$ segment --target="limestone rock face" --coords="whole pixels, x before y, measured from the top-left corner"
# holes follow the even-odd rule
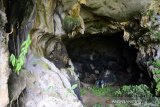
[[[153,64],[154,61],[158,61],[160,58],[159,54],[160,42],[160,38],[159,34],[160,30],[160,18],[159,12],[160,14],[160,7],[157,5],[160,5],[160,2],[156,0],[153,0],[151,4],[147,10],[142,13],[142,17],[133,21],[130,21],[125,27],[124,37],[128,42],[129,40],[129,44],[135,46],[139,51],[137,57],[137,62],[139,66],[143,69],[146,67],[149,75],[151,78],[153,82],[151,83],[151,87],[152,89],[156,89],[159,92],[155,92],[158,94],[156,95],[160,95],[159,89],[157,84],[160,84],[160,83],[155,80],[160,77],[153,73],[155,69],[156,70],[157,69]],[[156,81],[157,83],[154,82]]]
[[[23,31],[25,32],[24,36],[30,34],[32,42],[30,51],[29,55],[26,59],[26,63],[25,70],[21,70],[19,77],[11,75],[10,82],[11,86],[10,87],[11,92],[10,94],[11,106],[30,107],[81,107],[83,106],[78,97],[79,91],[76,92],[75,90],[78,90],[79,86],[78,79],[74,73],[74,70],[72,70],[65,68],[68,62],[68,58],[67,53],[63,44],[61,40],[58,36],[62,36],[63,32],[62,31],[62,19],[63,13],[61,10],[61,5],[58,0],[46,0],[48,1],[40,0],[36,0],[34,1],[30,0],[25,1],[25,5],[21,0],[12,1],[12,5],[14,11],[10,10],[12,14],[13,18],[11,17],[10,21],[16,22],[21,24],[20,28],[14,27],[14,34],[14,38],[9,38],[12,40],[16,39],[20,39],[17,34]],[[27,14],[26,16],[22,17],[17,16],[16,9],[17,11],[17,2],[21,7],[21,13],[26,12]],[[18,97],[20,102],[18,106],[13,102],[18,99]],[[77,86],[73,92],[72,85],[77,84]],[[22,23],[17,21],[17,19],[21,19]],[[23,27],[27,27],[27,30],[23,30]],[[58,70],[56,66],[60,65]],[[63,68],[62,72],[59,68]],[[17,51],[18,46],[14,51]],[[26,5],[30,4],[30,6]],[[23,8],[26,6],[27,8]],[[19,45],[20,44],[18,40]]]
[[[122,21],[127,20],[140,12],[140,10],[144,9],[145,6],[149,3],[150,3],[151,0],[88,0],[86,6],[90,8],[91,12],[92,12],[97,15],[100,16],[104,16],[112,19],[118,21]]]
[[[26,68],[28,71],[27,75],[26,88],[23,92],[24,94],[25,95],[20,98],[21,106],[24,107],[83,107],[83,106],[72,89],[71,88],[71,84],[70,82],[71,78],[69,78],[69,77],[66,70],[61,71],[52,63],[48,60],[42,57],[40,58],[36,57],[32,54],[31,53],[28,57],[26,64]]]
[[[94,34],[97,33],[102,33],[106,32],[107,33],[119,31],[121,30],[121,28],[119,24],[114,22],[120,22],[127,21],[131,19],[137,15],[143,10],[144,10],[147,5],[150,4],[151,0],[86,0],[86,5],[82,5],[81,8],[81,15],[84,20],[86,29],[85,32],[88,33]],[[78,1],[76,0],[63,0],[62,3],[64,7],[64,11],[66,11],[70,10],[73,5]]]
[[[118,21],[122,21],[127,20],[137,14],[142,10],[144,9],[144,7],[148,5],[151,1],[152,0],[86,0],[86,6],[85,4],[82,8],[89,12],[93,13],[95,15],[100,16],[104,16],[104,17],[112,19]],[[64,5],[64,10],[66,10],[70,9],[70,8],[77,0],[64,0],[62,1]],[[89,14],[88,16],[90,16]],[[85,17],[87,17],[86,15]],[[82,11],[83,13],[83,10]]]
[[[0,107],[4,107],[7,106],[8,102],[9,104],[8,89],[8,84],[7,84],[9,76],[9,72],[8,59],[8,49],[7,44],[8,46],[7,41],[8,43],[7,38],[8,38],[7,36],[9,35],[5,34],[4,27],[5,23],[7,22],[6,15],[4,12],[4,9],[3,4],[1,8],[0,6]],[[0,3],[1,5],[3,1],[0,1]]]

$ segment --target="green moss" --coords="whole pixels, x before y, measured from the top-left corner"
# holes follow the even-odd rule
[[[66,16],[65,17],[63,21],[63,28],[67,33],[71,33],[74,29],[75,31],[75,28],[78,26],[80,26],[80,22],[79,17],[73,17],[68,15]]]

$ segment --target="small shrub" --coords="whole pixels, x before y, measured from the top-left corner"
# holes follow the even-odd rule
[[[149,90],[149,89],[146,85],[143,84],[139,85],[131,86],[133,85],[127,86],[126,85],[121,88],[115,92],[115,96],[122,97],[126,96],[124,97],[130,97],[134,99],[143,98],[151,98],[152,96],[152,95]]]
[[[156,85],[156,90],[157,94],[160,93],[160,60],[157,60],[152,63],[153,64],[156,69],[157,67],[157,69],[152,71],[152,72],[155,76],[154,75],[154,80],[155,80],[157,84]]]
[[[147,15],[149,18],[151,24],[150,25],[148,28],[149,30],[149,34],[154,37],[158,39],[159,41],[160,39],[160,31],[158,30],[157,29],[157,24],[159,23],[158,20],[159,22],[159,17],[156,17],[159,15],[152,10],[148,10]]]
[[[139,107],[159,107],[160,105],[160,99],[156,97],[153,97],[149,90],[149,89],[146,85],[142,84],[143,85],[139,85],[131,86],[132,85],[128,86],[124,86],[115,92],[115,96],[120,97],[125,97],[132,98],[129,100],[134,100],[137,102],[131,103],[132,106],[131,107],[134,105],[135,107],[135,105]],[[127,107],[129,107],[128,105]]]

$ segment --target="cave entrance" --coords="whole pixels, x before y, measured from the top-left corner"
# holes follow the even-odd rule
[[[147,84],[148,82],[148,77],[142,69],[140,69],[136,63],[137,51],[134,47],[130,47],[128,43],[123,40],[123,34],[122,32],[110,35],[104,35],[98,36],[100,35],[94,35],[85,37],[81,37],[72,39],[64,40],[68,53],[68,54],[72,61],[75,68],[75,72],[78,74],[80,81],[89,84],[96,84],[96,86],[101,87],[105,85],[116,85],[120,86],[126,84],[126,85],[135,84]]]

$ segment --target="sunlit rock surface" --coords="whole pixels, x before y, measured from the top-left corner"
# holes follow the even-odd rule
[[[3,1],[0,1],[0,4],[3,4],[1,5],[0,6],[0,107],[3,107],[7,106],[8,102],[9,104],[8,89],[8,85],[7,81],[8,83],[9,73],[8,58],[9,57],[8,52],[8,37],[6,36],[9,36],[5,33],[4,28],[5,24],[7,21],[7,20],[4,8]]]
[[[26,88],[23,92],[24,95],[20,98],[21,106],[30,107],[83,107],[81,102],[78,99],[76,95],[72,89],[71,88],[70,78],[69,77],[66,70],[61,71],[52,63],[48,60],[42,57],[40,58],[36,57],[32,54],[30,54],[26,62],[26,68],[28,71],[28,76],[26,84]]]

